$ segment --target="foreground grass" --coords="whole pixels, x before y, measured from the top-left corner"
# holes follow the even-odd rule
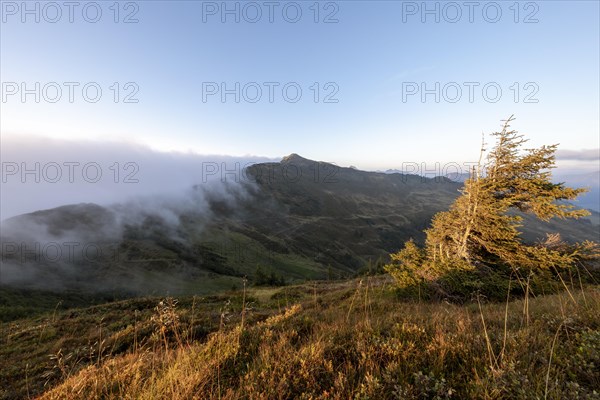
[[[53,361],[56,375],[44,389],[39,371],[14,386],[25,396],[35,388],[46,391],[41,399],[160,398],[187,399],[221,398],[226,399],[248,398],[393,399],[458,399],[471,398],[508,399],[543,398],[552,399],[599,398],[600,376],[597,371],[600,360],[600,293],[597,288],[499,304],[475,303],[464,305],[399,301],[384,278],[332,283],[318,283],[286,288],[253,290],[200,299],[180,299],[178,304],[166,302],[156,311],[157,298],[115,303],[88,309],[83,314],[103,315],[105,336],[103,348],[84,361],[75,363]],[[22,350],[27,341],[14,331],[8,344]],[[68,348],[68,341],[58,337],[53,347]],[[124,315],[132,308],[139,309],[134,321]],[[54,318],[64,324],[69,313]]]

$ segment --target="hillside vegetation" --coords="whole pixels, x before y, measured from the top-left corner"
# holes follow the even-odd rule
[[[60,291],[107,292],[114,296],[188,294],[205,295],[241,287],[244,275],[254,281],[259,266],[267,275],[273,273],[291,283],[315,279],[353,277],[356,272],[387,261],[389,254],[400,250],[402,243],[412,238],[424,244],[425,232],[435,214],[448,208],[457,197],[462,184],[441,177],[434,179],[411,175],[377,173],[345,168],[292,155],[277,163],[256,164],[248,168],[241,182],[230,182],[218,188],[200,185],[171,203],[153,205],[123,204],[108,208],[92,204],[70,205],[19,216],[2,222],[3,266],[2,283],[13,287]],[[598,214],[591,220],[541,222],[525,218],[523,239],[532,242],[545,238],[545,232],[559,232],[566,241],[598,240]],[[61,258],[55,261],[52,256],[56,243],[63,245]],[[73,258],[67,256],[71,251],[64,243],[77,242]],[[90,245],[92,256],[83,257],[83,249]],[[44,252],[45,246],[52,251]]]
[[[210,297],[156,298],[133,299],[84,308],[46,313],[38,317],[2,323],[3,336],[0,357],[1,398],[8,399],[40,396],[45,399],[163,398],[184,399],[290,398],[349,399],[462,399],[599,398],[600,378],[596,367],[600,361],[600,293],[597,286],[528,299],[510,300],[506,303],[488,303],[481,297],[466,305],[399,300],[389,277],[381,276],[341,282],[320,282],[281,288],[253,288]]]
[[[95,205],[68,206],[11,219],[14,234],[23,238],[41,227],[50,237],[91,239],[106,254],[94,262],[81,258],[53,264],[46,259],[27,261],[14,245],[7,251],[9,286],[0,286],[0,398],[58,399],[572,399],[600,399],[600,249],[594,215],[571,204],[583,190],[550,181],[557,145],[522,150],[527,139],[510,128],[511,117],[504,124],[483,166],[484,143],[479,161],[456,197],[457,185],[446,178],[424,181],[414,176],[376,174],[314,162],[292,154],[279,162],[251,166],[245,172],[255,182],[236,187],[225,185],[218,191],[189,199],[193,207],[134,214],[122,204],[109,210]],[[27,282],[62,290],[62,294],[29,286]],[[405,239],[404,249],[385,257]],[[448,210],[432,213],[453,198]],[[286,175],[294,169],[294,181]]]

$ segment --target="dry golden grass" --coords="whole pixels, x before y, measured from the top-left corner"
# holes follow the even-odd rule
[[[328,285],[323,284],[284,289],[305,294],[298,302],[259,322],[222,324],[222,328],[202,340],[177,339],[175,325],[163,331],[167,340],[154,340],[154,346],[107,359],[71,375],[60,384],[42,395],[41,399],[287,399],[292,398],[315,399],[454,399],[599,398],[600,379],[596,367],[600,362],[600,294],[597,289],[540,297],[529,300],[528,315],[524,315],[524,301],[519,300],[506,303],[457,305],[442,303],[401,302],[381,280]]]

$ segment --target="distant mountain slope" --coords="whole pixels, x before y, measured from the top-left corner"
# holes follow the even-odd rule
[[[431,217],[437,212],[446,208],[458,194],[459,185],[443,178],[436,180],[410,175],[376,173],[338,167],[328,163],[311,161],[294,154],[285,158],[279,163],[258,164],[247,169],[248,178],[256,182],[256,197],[260,200],[255,204],[277,204],[274,208],[262,210],[246,204],[255,216],[264,213],[267,218],[259,225],[254,224],[254,228],[271,235],[277,233],[276,229],[282,230],[279,240],[283,239],[292,251],[314,259],[319,263],[332,265],[341,269],[356,269],[364,265],[366,260],[376,258],[398,248],[402,242],[412,237],[421,239]]]
[[[347,276],[397,250],[411,237],[421,242],[432,215],[447,208],[458,195],[461,185],[446,178],[431,179],[410,175],[367,172],[309,160],[293,154],[278,163],[256,164],[247,168],[241,182],[223,184],[219,186],[198,185],[180,198],[103,207],[93,204],[79,204],[26,214],[4,221],[2,229],[2,265],[0,283],[23,287],[145,293],[204,293],[241,286],[242,276],[253,277],[257,268],[289,280]],[[566,240],[598,239],[599,227],[596,220],[574,221],[552,221],[544,225],[528,217],[524,226],[524,239],[534,241],[543,238],[545,232],[561,232]]]
[[[566,182],[567,185],[578,188],[584,188],[588,189],[588,192],[583,194],[576,200],[573,202],[579,207],[589,209],[600,212],[600,170],[592,172],[584,173],[574,173],[555,176],[555,181]]]

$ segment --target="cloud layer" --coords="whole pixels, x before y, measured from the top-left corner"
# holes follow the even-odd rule
[[[83,203],[94,203],[102,205],[132,201],[148,202],[150,198],[178,197],[195,185],[207,185],[216,181],[238,182],[244,179],[243,168],[249,164],[274,160],[256,156],[237,157],[217,155],[202,155],[190,153],[168,153],[155,151],[147,147],[129,143],[81,141],[66,141],[34,137],[20,138],[2,138],[1,154],[2,166],[2,190],[0,194],[0,221],[21,214],[68,204]]]
[[[559,160],[589,161],[596,161],[600,160],[600,148],[594,149],[570,150],[566,149],[562,150],[561,149],[557,150],[556,154],[556,158]]]

